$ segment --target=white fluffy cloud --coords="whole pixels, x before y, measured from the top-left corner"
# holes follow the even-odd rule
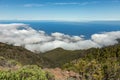
[[[117,43],[116,39],[120,38],[120,31],[111,32],[107,32],[99,34],[93,34],[89,40],[85,40],[82,36],[74,36],[66,35],[62,33],[57,32],[53,33],[50,34],[52,35],[48,35],[43,31],[37,31],[33,29],[26,24],[18,23],[15,23],[11,24],[0,24],[0,42],[2,42],[15,45],[16,46],[23,46],[27,49],[33,51],[41,52],[45,52],[56,48],[60,47],[67,50],[73,50],[86,49],[94,47],[101,47],[111,45],[113,45]]]

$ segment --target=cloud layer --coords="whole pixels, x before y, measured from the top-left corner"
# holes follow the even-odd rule
[[[118,43],[116,39],[120,38],[120,31],[106,32],[99,34],[93,34],[89,40],[85,40],[82,36],[72,36],[57,32],[53,33],[51,33],[51,35],[46,34],[44,31],[37,31],[33,29],[26,24],[20,23],[14,23],[12,24],[0,24],[0,42],[2,42],[15,45],[16,46],[22,46],[29,50],[38,52],[44,52],[60,47],[67,50],[73,50],[86,49],[94,47],[99,47],[99,48],[104,46],[113,45],[117,43]]]

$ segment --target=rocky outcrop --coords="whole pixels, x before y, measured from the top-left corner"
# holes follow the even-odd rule
[[[72,71],[68,71],[62,70],[59,68],[51,69],[45,68],[44,70],[53,74],[55,78],[55,80],[81,80],[79,78],[79,74]]]

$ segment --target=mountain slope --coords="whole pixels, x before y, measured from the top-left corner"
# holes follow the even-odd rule
[[[50,64],[51,62],[51,67],[59,67],[64,64],[70,61],[84,57],[86,54],[85,55],[84,51],[80,50],[73,51],[67,50],[65,50],[61,48],[57,48],[57,49],[52,50],[42,54],[43,59],[45,59],[49,61]]]
[[[22,64],[23,65],[36,65],[41,66],[46,69],[47,69],[47,71],[52,73],[54,72],[55,77],[57,77],[58,79],[59,74],[62,76],[65,77],[70,73],[67,74],[65,71],[66,76],[64,76],[60,74],[63,74],[64,70],[69,72],[69,71],[73,71],[74,72],[79,73],[79,78],[82,80],[119,80],[120,78],[120,44],[118,44],[111,46],[100,48],[93,48],[85,50],[76,50],[74,51],[66,50],[59,48],[46,52],[42,54],[37,54],[29,51],[22,47],[15,46],[9,45],[2,43],[0,43],[0,57],[4,57],[4,59],[2,58],[0,58],[0,65],[9,67],[10,66],[17,67],[12,63],[10,61],[10,65],[8,60],[12,60],[11,59]],[[54,69],[54,67],[59,67],[58,70]],[[73,76],[71,76],[77,78],[76,74]],[[61,67],[63,70],[60,70]],[[70,75],[69,77],[71,77]],[[62,80],[64,80],[63,78]]]
[[[61,48],[58,48],[47,52],[43,54],[42,53],[42,57],[50,63],[52,67],[59,67],[68,62],[82,58],[86,58],[87,56],[87,59],[96,59],[96,58],[101,60],[102,63],[102,60],[106,58],[111,57],[117,56],[118,59],[120,59],[120,44],[116,44],[116,45],[104,47],[102,48],[92,48],[85,50],[74,50],[76,51],[65,50]]]
[[[12,59],[17,61],[24,65],[30,64],[34,64],[41,65],[42,61],[42,57],[41,59],[40,55],[34,53],[29,51],[22,47],[9,45],[8,44],[0,43],[0,56],[5,57],[7,59]]]

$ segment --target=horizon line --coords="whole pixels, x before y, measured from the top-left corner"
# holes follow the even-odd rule
[[[74,21],[70,20],[36,20],[38,19],[34,20],[26,20],[28,19],[24,20],[14,20],[10,19],[12,20],[0,20],[1,21],[47,21],[60,22],[87,22],[100,21],[120,21],[120,20],[72,20]]]

